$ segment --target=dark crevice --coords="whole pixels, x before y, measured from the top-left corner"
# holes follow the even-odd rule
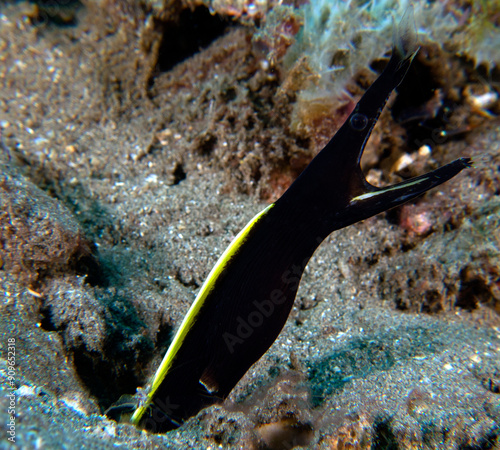
[[[57,328],[53,320],[53,315],[50,306],[43,306],[39,311],[41,316],[40,325],[41,329],[45,331],[57,331]]]
[[[133,369],[146,364],[152,354],[152,345],[147,339],[143,339],[142,345],[137,345],[128,349],[124,347],[128,344],[123,337],[120,341],[109,342],[103,352],[90,351],[83,346],[73,350],[73,360],[78,375],[89,389],[91,395],[97,399],[102,409],[106,409],[122,395],[135,393],[137,387],[145,382],[140,376],[139,371]],[[113,383],[108,382],[113,379]]]
[[[491,306],[494,306],[495,302],[493,293],[485,280],[468,267],[465,267],[460,273],[461,284],[456,299],[455,306],[471,311],[477,309],[480,304]]]
[[[183,164],[178,162],[175,166],[173,173],[173,180],[172,184],[175,185],[179,184],[180,182],[186,178],[186,172],[184,171]]]
[[[98,258],[97,253],[96,255],[82,256],[78,261],[75,267],[76,274],[81,276],[85,276],[85,282],[94,287],[99,286],[104,287],[108,285],[109,281],[103,268]]]
[[[216,14],[211,14],[208,8],[204,6],[199,6],[193,10],[187,9],[183,10],[175,22],[167,21],[157,23],[158,27],[162,30],[162,39],[159,50],[157,65],[157,72],[165,72],[170,70],[177,64],[185,60],[209,45],[213,41],[224,34],[231,23],[231,20]]]
[[[161,324],[157,333],[155,343],[145,334],[145,325],[139,318],[136,309],[128,299],[102,290],[95,290],[96,297],[106,310],[102,317],[106,330],[101,349],[90,349],[85,342],[80,340],[72,345],[67,344],[72,332],[67,322],[57,323],[57,312],[52,305],[42,305],[40,309],[41,327],[44,331],[57,332],[61,335],[66,348],[67,354],[71,356],[77,374],[88,389],[91,396],[95,398],[103,412],[122,396],[130,396],[134,394],[137,387],[145,383],[145,370],[154,353],[164,353],[170,344],[172,337],[172,326],[167,322]],[[133,404],[124,406],[125,409],[130,408]]]
[[[400,248],[401,248],[401,252],[404,253],[408,252],[412,250],[417,247],[417,242],[411,241],[404,241],[406,242],[402,242]]]
[[[216,146],[217,142],[217,138],[214,134],[207,132],[198,138],[196,144],[198,152],[203,156],[210,156],[214,150]]]
[[[389,420],[385,419],[383,420],[375,420],[374,427],[374,432],[372,450],[398,450],[398,446],[396,437],[391,429],[391,425]]]
[[[67,347],[68,352],[72,357],[76,371],[92,396],[96,398],[103,412],[123,394],[134,394],[137,387],[145,383],[143,369],[152,357],[154,350],[154,344],[144,331],[145,325],[139,318],[136,309],[129,300],[121,296],[102,291],[96,291],[96,297],[106,310],[104,314],[105,336],[100,349],[91,349],[83,342]],[[57,328],[66,342],[68,329],[64,323]],[[45,326],[51,326],[50,313],[46,315]]]
[[[221,98],[223,102],[227,104],[228,103],[234,100],[237,96],[237,92],[235,88],[233,87],[227,87],[221,91]]]
[[[432,64],[418,54],[406,75],[405,80],[397,89],[398,94],[391,109],[392,117],[406,130],[408,146],[415,150],[425,145],[431,148],[451,140],[459,140],[463,138],[468,129],[450,129],[452,116],[459,105],[456,101],[447,96],[443,80],[436,74]]]
[[[442,301],[442,297],[438,290],[433,289],[429,289],[431,290],[426,291],[424,295],[425,295],[425,299],[421,307],[421,312],[432,314],[437,314],[443,310]]]

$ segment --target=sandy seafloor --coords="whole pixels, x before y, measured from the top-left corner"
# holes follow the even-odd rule
[[[160,361],[176,329],[213,264],[242,227],[292,178],[283,164],[313,156],[313,150],[285,128],[290,111],[285,100],[273,101],[280,78],[268,73],[252,51],[251,27],[234,26],[206,49],[165,71],[156,70],[158,30],[143,26],[145,13],[132,3],[87,2],[69,18],[76,23],[61,27],[27,2],[0,4],[0,226],[0,448],[254,448],[289,449],[298,446],[331,449],[500,449],[500,122],[495,114],[485,115],[470,134],[434,148],[433,158],[439,165],[461,156],[472,156],[476,165],[398,212],[383,214],[334,233],[320,246],[305,271],[295,304],[285,328],[269,351],[248,371],[225,403],[200,412],[177,430],[164,435],[149,434],[106,418],[102,412],[114,401],[145,383]],[[7,440],[10,393],[15,392],[15,445]],[[8,378],[8,343],[15,337],[15,376]],[[376,132],[378,137],[391,127],[387,114]]]

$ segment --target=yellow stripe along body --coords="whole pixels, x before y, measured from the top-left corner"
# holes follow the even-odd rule
[[[149,406],[155,394],[171,367],[176,355],[195,320],[196,315],[197,315],[214,286],[216,281],[231,259],[247,238],[250,231],[274,205],[274,203],[269,205],[252,218],[247,224],[237,235],[219,258],[217,262],[210,272],[202,286],[197,296],[183,320],[169,348],[154,376],[146,399],[142,404],[138,406],[131,418],[131,423],[138,425],[145,412]]]
[[[226,398],[251,365],[265,353],[282,330],[293,304],[302,273],[307,262],[321,242],[332,232],[401,204],[448,180],[470,165],[469,158],[462,158],[424,175],[381,189],[373,187],[366,181],[359,164],[365,144],[389,95],[401,82],[416,51],[413,40],[403,32],[387,67],[362,97],[349,117],[336,134],[281,197],[254,217],[236,237],[218,260],[189,310],[152,381],[145,401],[137,407],[131,419],[132,423],[150,430],[164,432],[177,426],[203,408]]]

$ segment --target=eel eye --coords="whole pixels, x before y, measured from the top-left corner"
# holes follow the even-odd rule
[[[350,124],[353,129],[357,131],[361,131],[365,129],[368,123],[368,120],[366,116],[362,114],[356,113],[350,119]]]

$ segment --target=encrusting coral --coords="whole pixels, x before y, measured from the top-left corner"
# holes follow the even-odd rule
[[[335,109],[348,102],[350,96],[346,89],[347,83],[361,70],[369,67],[378,58],[389,51],[392,38],[394,20],[399,20],[409,9],[413,10],[414,21],[421,45],[437,43],[450,52],[470,58],[478,65],[484,65],[490,69],[500,63],[500,40],[499,36],[500,4],[499,0],[466,2],[449,0],[437,2],[398,0],[318,0],[309,2],[297,9],[286,6],[278,6],[268,13],[264,26],[255,39],[259,42],[267,42],[270,49],[268,53],[272,59],[283,53],[283,49],[273,47],[286,45],[286,53],[282,59],[284,69],[293,80],[288,82],[289,90],[298,92],[296,112],[300,117],[300,108]],[[291,30],[295,42],[291,44],[290,35],[278,40],[275,35],[276,24],[280,19],[285,24],[292,22],[304,24],[299,31]]]

